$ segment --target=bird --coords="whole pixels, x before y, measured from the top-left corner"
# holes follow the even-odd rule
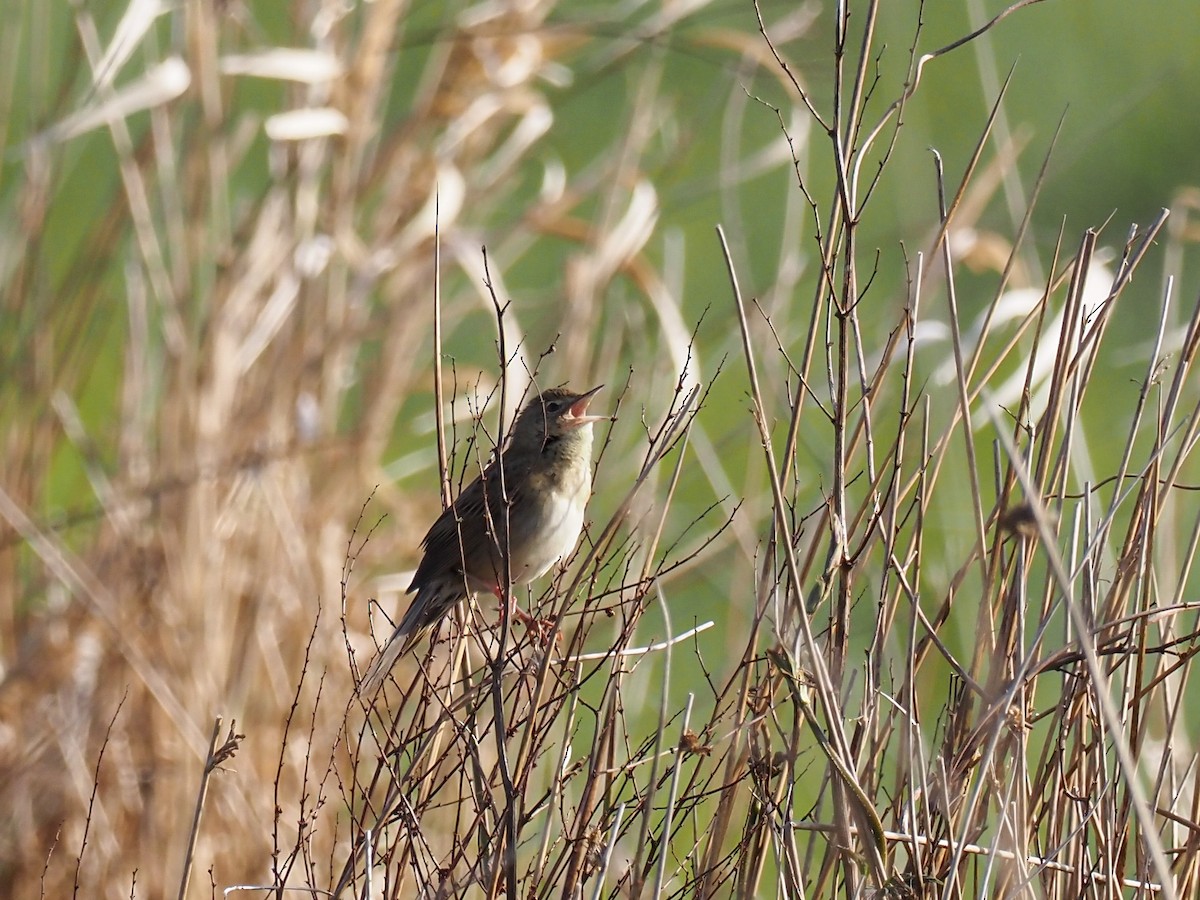
[[[591,494],[592,425],[613,417],[587,414],[587,406],[603,384],[580,394],[562,387],[546,390],[526,404],[515,421],[507,445],[437,518],[422,540],[423,555],[406,593],[417,595],[361,681],[360,694],[374,694],[397,661],[427,629],[439,621],[461,600],[480,592],[493,592],[502,603],[510,603],[510,585],[530,584],[572,553],[582,531],[586,504]],[[511,606],[529,622],[533,618]]]

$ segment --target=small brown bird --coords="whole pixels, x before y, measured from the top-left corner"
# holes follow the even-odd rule
[[[510,602],[509,584],[529,584],[571,553],[579,540],[591,487],[592,424],[611,417],[586,415],[588,403],[601,386],[580,394],[561,388],[547,390],[526,405],[514,424],[508,445],[435,521],[422,542],[425,553],[407,590],[417,596],[361,682],[361,694],[374,693],[400,656],[407,651],[425,629],[439,621],[460,600],[482,591],[493,593],[504,603]]]

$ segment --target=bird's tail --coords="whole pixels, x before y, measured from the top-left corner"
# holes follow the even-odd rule
[[[365,698],[373,697],[400,657],[405,654],[420,635],[420,631],[403,631],[403,622],[395,630],[362,678],[359,685],[359,694]]]
[[[407,611],[378,655],[364,675],[359,685],[359,694],[365,698],[373,697],[399,658],[407,653],[427,628],[439,621],[463,594],[461,588],[436,583],[420,588]]]

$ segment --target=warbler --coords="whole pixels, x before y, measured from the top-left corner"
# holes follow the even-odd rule
[[[374,693],[395,664],[427,628],[441,620],[458,601],[480,592],[490,592],[527,619],[511,602],[510,585],[528,585],[571,554],[578,542],[591,489],[592,425],[612,417],[587,414],[588,404],[602,385],[580,394],[558,387],[543,392],[524,406],[513,426],[507,446],[434,522],[422,541],[423,557],[406,592],[417,595],[363,678],[360,693]]]

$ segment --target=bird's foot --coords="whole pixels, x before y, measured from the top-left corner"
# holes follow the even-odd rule
[[[532,634],[539,645],[546,646],[555,632],[555,623],[553,618],[539,618],[525,611],[511,598],[508,604],[508,612]]]
[[[518,619],[533,636],[538,645],[545,647],[550,644],[552,638],[561,636],[556,634],[554,618],[538,618],[519,609]]]

